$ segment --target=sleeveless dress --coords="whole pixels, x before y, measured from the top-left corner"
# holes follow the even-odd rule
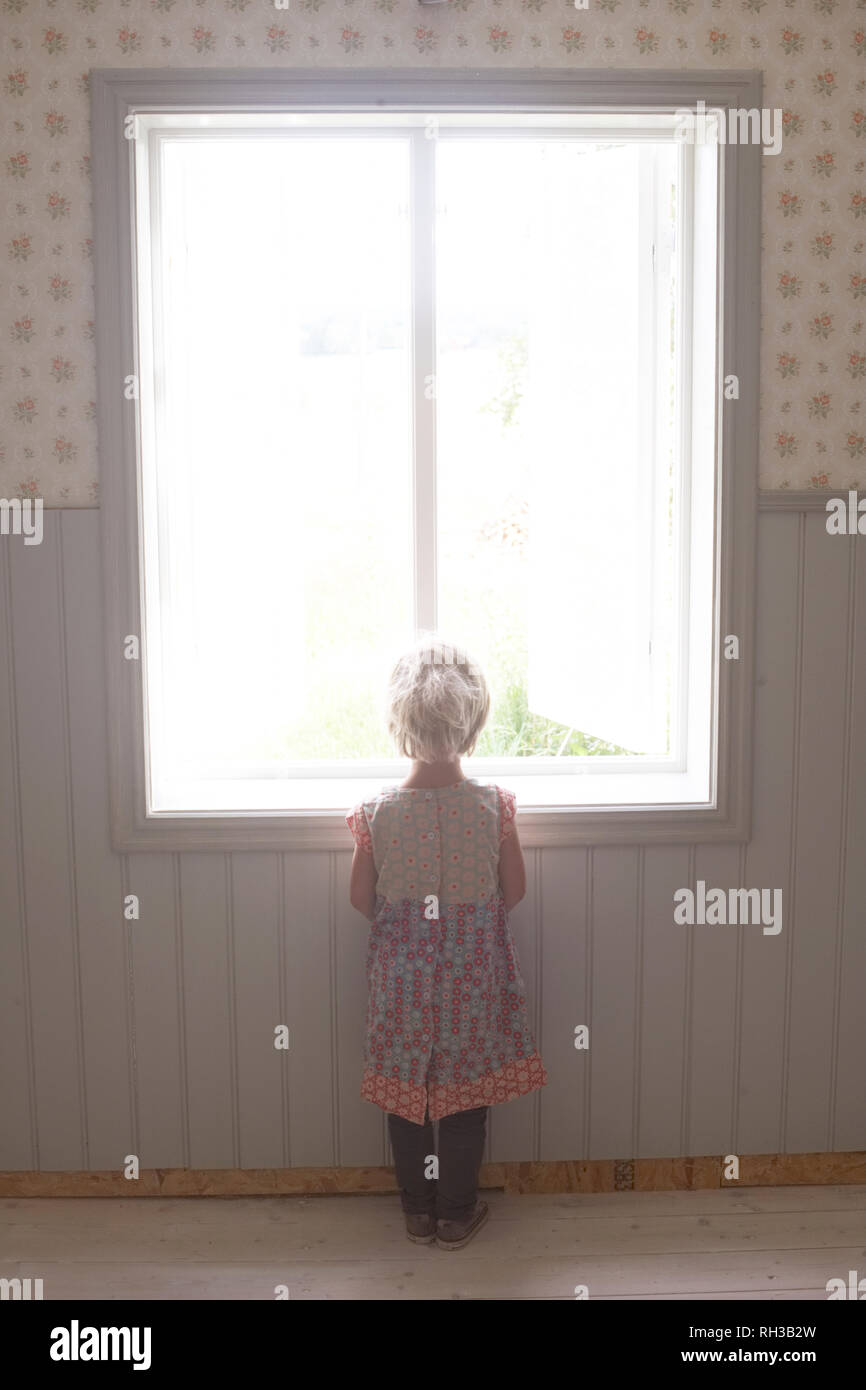
[[[374,920],[370,932],[366,963],[369,992],[361,1097],[418,1124],[457,1112],[516,1099],[545,1085],[547,1076],[528,1023],[525,988],[498,881],[499,846],[513,828],[516,801],[510,791],[468,779],[441,789],[389,787],[345,816],[356,845],[372,856],[378,874]]]

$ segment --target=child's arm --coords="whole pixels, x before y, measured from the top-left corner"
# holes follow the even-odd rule
[[[509,911],[524,898],[526,890],[526,880],[524,860],[516,828],[514,824],[500,845],[499,878],[506,911]]]
[[[350,883],[350,903],[369,920],[373,920],[374,915],[378,874],[371,854],[356,845],[351,868]]]

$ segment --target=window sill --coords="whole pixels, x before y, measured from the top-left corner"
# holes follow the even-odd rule
[[[377,793],[386,784],[402,780],[399,773],[392,778],[319,779],[289,781],[278,779],[242,783],[248,808],[238,807],[239,783],[218,781],[191,784],[185,799],[178,790],[172,803],[126,826],[116,826],[115,844],[122,850],[306,851],[351,849],[351,841],[343,816],[352,805]],[[519,803],[518,828],[525,847],[742,841],[748,837],[748,827],[700,794],[698,779],[675,773],[623,774],[618,775],[530,776],[475,774],[480,781],[496,781],[514,791]],[[202,786],[206,786],[209,806],[203,806]],[[297,809],[286,808],[290,796]]]

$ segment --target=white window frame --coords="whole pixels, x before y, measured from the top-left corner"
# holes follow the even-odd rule
[[[124,381],[140,371],[135,202],[144,196],[135,137],[153,139],[173,112],[211,127],[218,113],[291,117],[304,112],[388,112],[395,122],[435,113],[529,113],[553,125],[562,114],[671,113],[705,103],[709,109],[761,108],[759,73],[473,73],[397,73],[142,71],[108,70],[91,73],[94,148],[97,354],[113,843],[120,849],[318,849],[346,847],[345,823],[333,800],[347,805],[400,773],[366,766],[363,777],[345,781],[345,767],[322,767],[318,785],[330,781],[331,808],[287,811],[276,781],[248,813],[195,809],[148,814],[147,719],[142,663],[124,658],[124,638],[138,634],[144,653],[140,451],[147,415],[125,396]],[[712,670],[713,741],[709,795],[690,800],[680,785],[657,783],[646,806],[648,772],[597,778],[608,759],[589,760],[593,793],[568,805],[552,805],[547,777],[564,769],[536,758],[527,776],[527,759],[496,760],[495,778],[515,787],[522,807],[521,830],[525,844],[688,843],[747,839],[749,831],[757,452],[760,145],[723,145],[720,150],[717,228],[720,319],[696,336],[697,348],[716,357],[717,394],[700,408],[714,410],[717,445],[715,496],[712,590],[715,630]],[[414,500],[416,531],[416,612],[420,627],[435,625],[435,536],[434,411],[417,408],[415,444],[431,465],[420,470]],[[414,345],[415,406],[424,407],[424,384],[435,363],[434,324],[424,322]],[[417,195],[429,188],[421,161],[432,158],[432,141],[416,140]],[[734,371],[741,382],[738,400],[727,402],[720,388],[725,374]],[[720,644],[731,632],[740,638],[739,661],[723,661]],[[419,251],[413,259],[415,278],[429,285],[433,266]],[[706,497],[683,499],[691,518],[707,514]],[[485,778],[484,760],[475,759],[470,773]],[[599,791],[616,780],[619,791]],[[684,144],[682,159],[695,157]]]

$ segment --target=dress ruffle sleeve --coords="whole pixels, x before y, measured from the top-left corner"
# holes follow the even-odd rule
[[[355,845],[372,856],[373,850],[371,833],[363,804],[359,804],[345,816],[346,822],[352,834]]]
[[[501,787],[497,787],[500,817],[499,840],[500,844],[513,833],[516,810],[516,798],[514,793]]]

